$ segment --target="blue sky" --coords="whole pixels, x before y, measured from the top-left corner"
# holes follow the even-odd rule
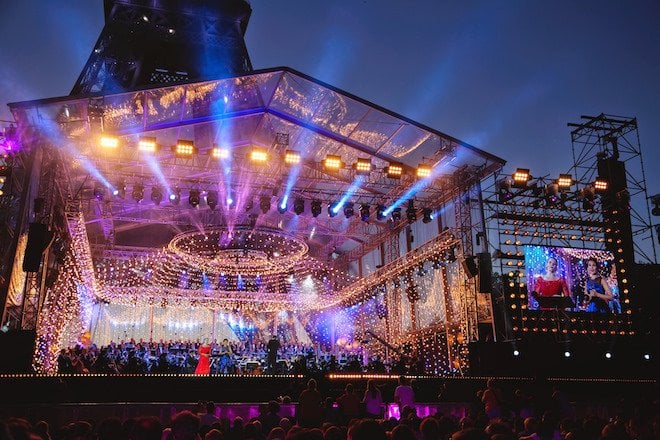
[[[571,168],[570,130],[565,123],[579,121],[580,115],[612,114],[637,117],[650,194],[660,193],[660,25],[660,2],[648,0],[630,2],[607,0],[559,1],[454,1],[336,0],[331,2],[303,0],[251,0],[253,11],[246,39],[254,68],[289,66],[507,159],[507,171],[520,166],[531,168],[534,175],[555,175]],[[0,118],[9,119],[5,103],[69,94],[103,26],[103,2],[99,0],[18,1],[0,0]]]

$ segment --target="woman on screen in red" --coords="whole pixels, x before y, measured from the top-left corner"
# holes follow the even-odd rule
[[[614,297],[610,288],[607,282],[598,272],[598,261],[593,257],[588,259],[587,264],[587,279],[585,285],[585,293],[588,302],[586,311],[589,312],[610,313],[610,309],[608,304]]]
[[[558,265],[557,259],[553,257],[549,257],[546,263],[546,270],[544,274],[537,277],[535,281],[534,291],[540,296],[544,297],[557,296],[570,296],[570,294],[566,281],[557,273]]]

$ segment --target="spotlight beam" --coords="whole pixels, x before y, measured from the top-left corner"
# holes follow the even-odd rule
[[[385,217],[391,214],[393,210],[400,207],[405,203],[412,198],[419,192],[431,185],[435,178],[441,174],[441,166],[436,166],[432,171],[430,175],[418,181],[407,190],[391,205],[384,211]]]
[[[154,173],[165,191],[167,198],[172,192],[170,185],[161,169],[156,160],[153,156],[147,155],[145,158],[150,168]]]
[[[366,180],[366,176],[362,175],[358,175],[353,182],[346,192],[332,209],[335,214],[339,213],[339,212],[345,204],[361,186],[364,181]]]

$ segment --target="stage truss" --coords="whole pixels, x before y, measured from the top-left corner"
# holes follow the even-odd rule
[[[609,339],[636,334],[633,318],[635,291],[635,261],[642,263],[655,262],[655,254],[636,119],[600,115],[596,117],[583,116],[583,124],[568,124],[575,129],[571,133],[574,162],[569,174],[573,180],[569,188],[560,189],[557,185],[559,179],[548,176],[532,177],[522,186],[515,184],[513,175],[496,173],[490,186],[484,191],[490,250],[498,270],[496,281],[503,317],[498,338],[511,341],[534,332],[555,334],[558,341],[569,342],[572,335],[586,335],[590,337]],[[582,258],[606,249],[614,255],[621,291],[621,314],[605,314],[562,312],[558,314],[527,310],[529,302],[524,249],[528,245],[586,249]],[[594,184],[608,169],[605,163],[625,163],[627,172],[620,182],[607,182],[610,186],[603,192],[595,191]],[[625,226],[628,211],[630,215],[630,237],[626,237]]]

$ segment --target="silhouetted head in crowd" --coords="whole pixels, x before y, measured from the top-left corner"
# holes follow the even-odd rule
[[[367,419],[365,420],[359,421],[352,426],[348,431],[348,440],[387,440],[387,436],[385,430],[381,427],[379,423],[374,420]]]
[[[182,411],[175,416],[172,421],[172,434],[175,440],[196,440],[200,425],[200,418],[196,415],[189,411]]]
[[[292,425],[291,421],[287,418],[285,417],[279,420],[279,427],[281,427],[285,432],[285,433],[289,431],[291,429]]]
[[[124,436],[123,428],[122,423],[120,419],[116,417],[105,418],[98,426],[97,429],[98,440],[123,440]]]
[[[285,431],[280,427],[276,427],[272,429],[268,435],[267,440],[284,440],[286,435]]]
[[[325,430],[324,435],[324,440],[343,440],[344,436],[342,430],[336,426],[331,426]]]
[[[404,424],[400,424],[393,429],[391,433],[391,440],[416,440],[415,434],[413,430],[410,426]]]
[[[220,430],[216,429],[211,429],[210,431],[205,434],[204,440],[223,440],[224,436]]]
[[[420,427],[420,431],[424,440],[435,440],[439,439],[439,433],[440,431],[438,422],[435,418],[427,417],[421,422]]]
[[[451,436],[451,440],[488,440],[488,436],[481,430],[474,428],[464,429],[459,431],[455,433]]]
[[[307,388],[311,390],[316,390],[317,388],[317,383],[315,379],[309,379],[308,383],[307,384]]]
[[[163,429],[162,425],[157,417],[151,416],[146,417],[141,417],[136,420],[130,435],[130,440],[160,440],[162,435]]]

